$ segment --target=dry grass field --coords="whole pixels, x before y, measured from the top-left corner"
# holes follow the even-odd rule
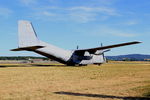
[[[39,64],[29,65],[31,64],[0,64],[0,100],[150,100],[150,62],[109,62],[111,63],[101,65],[103,66],[90,65],[82,67],[69,67],[61,65]]]

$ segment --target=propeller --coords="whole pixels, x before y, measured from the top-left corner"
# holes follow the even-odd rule
[[[78,44],[76,49],[78,50],[79,48]]]
[[[104,54],[105,50],[102,54],[103,58],[104,61],[107,62]],[[103,43],[101,43],[101,47],[103,47]]]
[[[101,43],[101,47],[103,47],[103,43]]]

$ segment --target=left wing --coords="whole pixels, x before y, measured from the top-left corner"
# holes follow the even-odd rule
[[[94,53],[98,50],[101,50],[113,48],[123,46],[137,44],[142,42],[136,41],[132,41],[134,42],[130,42],[118,44],[105,46],[93,48],[87,49],[83,49],[75,50],[75,53],[81,55],[83,55],[85,51],[87,51],[91,54],[96,54]]]

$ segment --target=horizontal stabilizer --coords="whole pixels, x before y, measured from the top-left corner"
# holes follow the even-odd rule
[[[10,51],[23,51],[24,50],[31,51],[41,48],[45,47],[43,46],[31,46],[29,47],[25,47],[13,49]]]

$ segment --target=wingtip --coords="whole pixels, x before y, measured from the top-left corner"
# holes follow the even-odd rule
[[[17,49],[10,49],[10,51],[16,51],[20,48],[15,48]]]
[[[136,43],[142,43],[142,41],[133,41]]]

